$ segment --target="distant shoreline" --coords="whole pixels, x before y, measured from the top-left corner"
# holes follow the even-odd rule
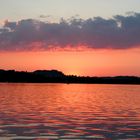
[[[92,77],[86,76],[88,77],[83,76],[67,75],[66,76],[63,72],[56,70],[37,70],[33,72],[18,71],[12,70],[5,70],[1,69],[0,72],[0,83],[56,83],[73,84],[119,84],[140,85],[140,77],[132,76],[124,76],[106,77]]]
[[[0,84],[68,84],[66,85],[75,84],[83,84],[96,85],[96,84],[99,85],[140,85],[140,83],[120,83],[122,84],[118,83],[61,83],[63,82],[60,83],[56,82],[58,83],[52,82],[54,83],[48,82],[43,82],[45,83],[41,82],[1,82],[0,80]]]

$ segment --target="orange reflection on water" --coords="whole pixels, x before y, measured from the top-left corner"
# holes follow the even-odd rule
[[[27,136],[31,138],[36,137],[40,138],[42,136],[49,137],[49,139],[56,137],[57,138],[81,138],[86,139],[95,137],[98,138],[105,138],[109,139],[116,138],[136,138],[140,136],[140,103],[139,105],[140,97],[140,86],[130,85],[103,85],[81,84],[0,84],[0,130],[1,128],[0,136],[9,136],[13,137],[12,133],[13,134],[18,136],[28,137]]]

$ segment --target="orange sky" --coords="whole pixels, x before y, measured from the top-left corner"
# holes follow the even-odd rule
[[[87,76],[87,75],[92,76],[104,76],[125,75],[135,75],[140,76],[140,61],[139,63],[140,57],[140,49],[135,49],[117,50],[113,50],[105,49],[107,50],[103,50],[81,51],[40,51],[34,52],[36,51],[20,52],[0,52],[0,68],[3,69],[10,69],[31,71],[39,69],[56,69],[62,71],[66,74],[84,75]]]
[[[56,69],[68,74],[91,76],[106,76],[129,75],[133,75],[140,76],[140,38],[139,40],[140,32],[140,1],[136,0],[124,0],[126,1],[118,0],[110,0],[106,1],[98,0],[62,0],[61,2],[56,0],[29,0],[25,1],[13,0],[0,0],[0,10],[1,8],[0,17],[0,69],[14,69],[20,71],[32,71],[40,69]]]

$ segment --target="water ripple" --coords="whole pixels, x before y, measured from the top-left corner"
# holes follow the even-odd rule
[[[70,139],[79,140],[95,139],[100,140],[104,139],[106,140],[119,139],[136,140],[140,139],[140,103],[139,105],[140,97],[140,86],[124,85],[95,85],[61,84],[0,84],[0,140],[46,140],[53,139],[51,140],[59,139],[66,140]]]

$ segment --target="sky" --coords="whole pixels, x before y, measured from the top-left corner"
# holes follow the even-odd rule
[[[82,18],[89,18],[97,16],[106,17],[110,17],[114,15],[120,14],[123,15],[127,12],[139,12],[140,6],[140,1],[138,0],[0,0],[0,8],[1,10],[0,19],[5,20],[3,19],[16,20],[30,18],[39,18],[40,15],[51,16],[55,19],[56,17],[57,21],[60,17],[66,18],[78,15]]]
[[[32,71],[39,69],[55,69],[63,71],[65,74],[69,74],[89,76],[106,76],[129,75],[133,75],[140,76],[140,19],[140,0],[106,0],[108,1],[100,0],[0,0],[0,69],[10,69]]]

